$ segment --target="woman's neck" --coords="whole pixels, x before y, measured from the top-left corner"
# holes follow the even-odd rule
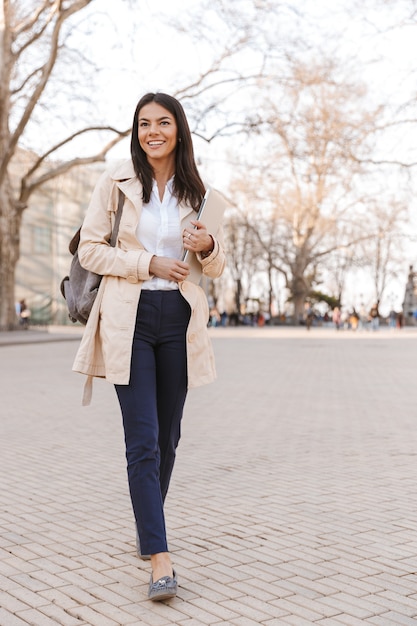
[[[157,184],[160,198],[162,200],[167,182],[170,180],[175,173],[175,163],[173,160],[172,162],[156,163],[151,163],[153,170],[154,174],[154,178]]]

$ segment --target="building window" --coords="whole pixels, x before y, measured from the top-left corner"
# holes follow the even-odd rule
[[[32,236],[32,246],[33,254],[44,255],[51,254],[51,229],[48,227],[38,226],[34,226]]]

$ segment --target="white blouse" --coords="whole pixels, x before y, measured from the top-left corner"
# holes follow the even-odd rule
[[[149,203],[143,205],[141,216],[136,231],[136,237],[146,250],[158,256],[181,259],[183,252],[178,201],[173,194],[173,176],[167,183],[162,201],[160,201],[158,187],[154,179],[152,191]],[[167,290],[178,289],[179,283],[156,277],[143,282],[142,289],[157,290]]]

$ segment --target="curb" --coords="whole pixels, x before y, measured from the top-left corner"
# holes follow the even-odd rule
[[[71,341],[79,341],[82,336],[82,329],[69,332],[61,332],[29,329],[25,331],[0,331],[0,347],[32,344]]]

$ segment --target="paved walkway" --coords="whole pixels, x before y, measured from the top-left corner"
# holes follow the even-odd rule
[[[102,381],[95,383],[93,402],[90,408],[80,408],[83,378],[69,371],[78,344],[57,333],[54,341],[8,345],[0,339],[0,626],[220,625],[241,626],[312,625],[417,625],[417,332],[356,333],[298,329],[211,329],[220,377],[214,384],[190,392],[183,423],[183,434],[166,509],[171,549],[180,584],[179,596],[169,603],[152,604],[146,598],[150,564],[138,560],[135,553],[133,521],[127,487],[121,423],[113,387]]]

